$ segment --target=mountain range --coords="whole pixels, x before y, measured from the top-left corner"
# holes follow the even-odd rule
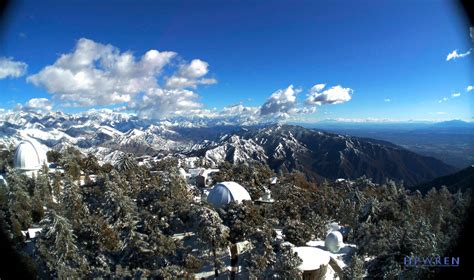
[[[267,164],[278,173],[300,171],[310,178],[321,181],[325,179],[332,180],[340,178],[352,179],[365,175],[377,183],[381,183],[388,179],[403,181],[409,186],[419,184],[456,171],[454,167],[432,157],[422,156],[386,141],[355,137],[305,128],[300,126],[275,124],[258,126],[210,125],[201,120],[194,122],[144,120],[132,115],[105,110],[98,110],[80,114],[68,114],[60,112],[41,114],[30,112],[11,112],[0,115],[0,143],[4,146],[15,145],[22,139],[28,139],[35,142],[44,149],[63,149],[69,146],[74,146],[86,154],[91,152],[104,162],[113,162],[120,154],[125,152],[137,155],[148,155],[156,157],[171,154],[190,157],[195,156],[203,157],[209,164],[217,165],[225,161],[237,163],[253,160]]]

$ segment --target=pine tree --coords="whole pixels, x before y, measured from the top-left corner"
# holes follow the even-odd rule
[[[268,278],[275,279],[302,279],[302,274],[299,268],[302,262],[301,258],[298,257],[296,253],[293,252],[290,246],[284,246],[278,245],[278,251],[276,255],[276,261],[274,265],[264,273]]]
[[[127,153],[123,153],[119,158],[116,165],[116,169],[119,171],[128,171],[136,168],[138,165],[133,155],[134,154]]]
[[[212,252],[212,260],[215,272],[216,278],[219,274],[219,269],[221,265],[217,257],[217,251],[222,248],[225,248],[228,244],[229,228],[222,224],[222,221],[217,212],[212,209],[205,207],[195,207],[191,213],[193,216],[191,217],[194,222],[194,228],[196,231],[197,236],[202,246],[208,249]]]
[[[44,220],[43,225],[45,233],[42,235],[37,243],[38,250],[42,259],[46,264],[48,269],[62,279],[78,277],[86,272],[87,266],[87,262],[81,253],[80,255],[76,242],[76,236],[74,235],[71,223],[64,217],[60,215],[54,210],[50,209],[46,219]]]
[[[345,280],[362,280],[365,274],[364,263],[363,259],[358,255],[357,254],[352,256],[350,264],[346,267],[344,268],[343,272],[343,276]]]

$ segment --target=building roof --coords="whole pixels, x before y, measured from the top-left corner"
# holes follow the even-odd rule
[[[235,182],[227,181],[229,182],[222,182],[215,185],[211,190],[206,200],[215,207],[218,208],[222,207],[228,204],[233,201],[239,203],[244,200],[252,200],[249,194],[245,188],[239,184]]]
[[[328,265],[330,260],[330,255],[325,251],[321,249],[313,247],[304,246],[300,247],[295,247],[291,249],[296,253],[297,253],[298,257],[302,259],[302,263],[300,264],[299,269],[303,271],[311,271],[319,269],[321,265]]]
[[[41,168],[41,158],[39,153],[37,149],[33,144],[33,143],[27,140],[23,140],[17,147],[15,151],[13,162],[15,168],[23,171],[38,170]]]

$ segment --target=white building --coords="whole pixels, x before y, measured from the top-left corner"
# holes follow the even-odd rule
[[[37,173],[41,168],[42,164],[46,162],[46,154],[42,150],[37,148],[31,141],[24,140],[16,148],[13,160],[13,164],[15,169],[20,171],[29,176],[32,176],[33,174],[37,175]]]
[[[3,176],[3,175],[0,174],[0,185],[3,184],[4,186],[8,186],[8,184],[6,180]]]
[[[343,246],[343,238],[342,234],[338,231],[331,231],[327,236],[325,240],[325,247],[330,251],[333,253],[337,253]]]
[[[330,261],[330,255],[325,251],[321,249],[313,247],[305,246],[300,247],[295,247],[291,249],[295,252],[302,261],[298,268],[303,272],[303,279],[308,279],[312,280],[321,279],[326,279],[326,275],[328,272],[328,268]]]
[[[235,182],[227,181],[229,182],[222,182],[214,186],[210,191],[207,197],[207,201],[211,204],[216,208],[220,208],[234,201],[238,203],[242,202],[244,200],[252,200],[248,192],[244,187],[239,184]]]

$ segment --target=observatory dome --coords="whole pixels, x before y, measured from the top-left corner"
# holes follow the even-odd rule
[[[13,162],[14,164],[14,168],[23,171],[30,171],[39,170],[41,167],[41,159],[37,149],[30,141],[24,140],[17,147],[15,151]]]
[[[229,182],[222,182],[215,185],[211,190],[206,200],[215,207],[218,208],[223,207],[233,201],[239,203],[244,200],[252,200],[249,194],[245,188],[236,182],[232,182],[228,181]]]
[[[338,231],[331,231],[327,236],[325,240],[325,247],[330,251],[333,253],[337,253],[343,245],[343,238],[342,234]]]

